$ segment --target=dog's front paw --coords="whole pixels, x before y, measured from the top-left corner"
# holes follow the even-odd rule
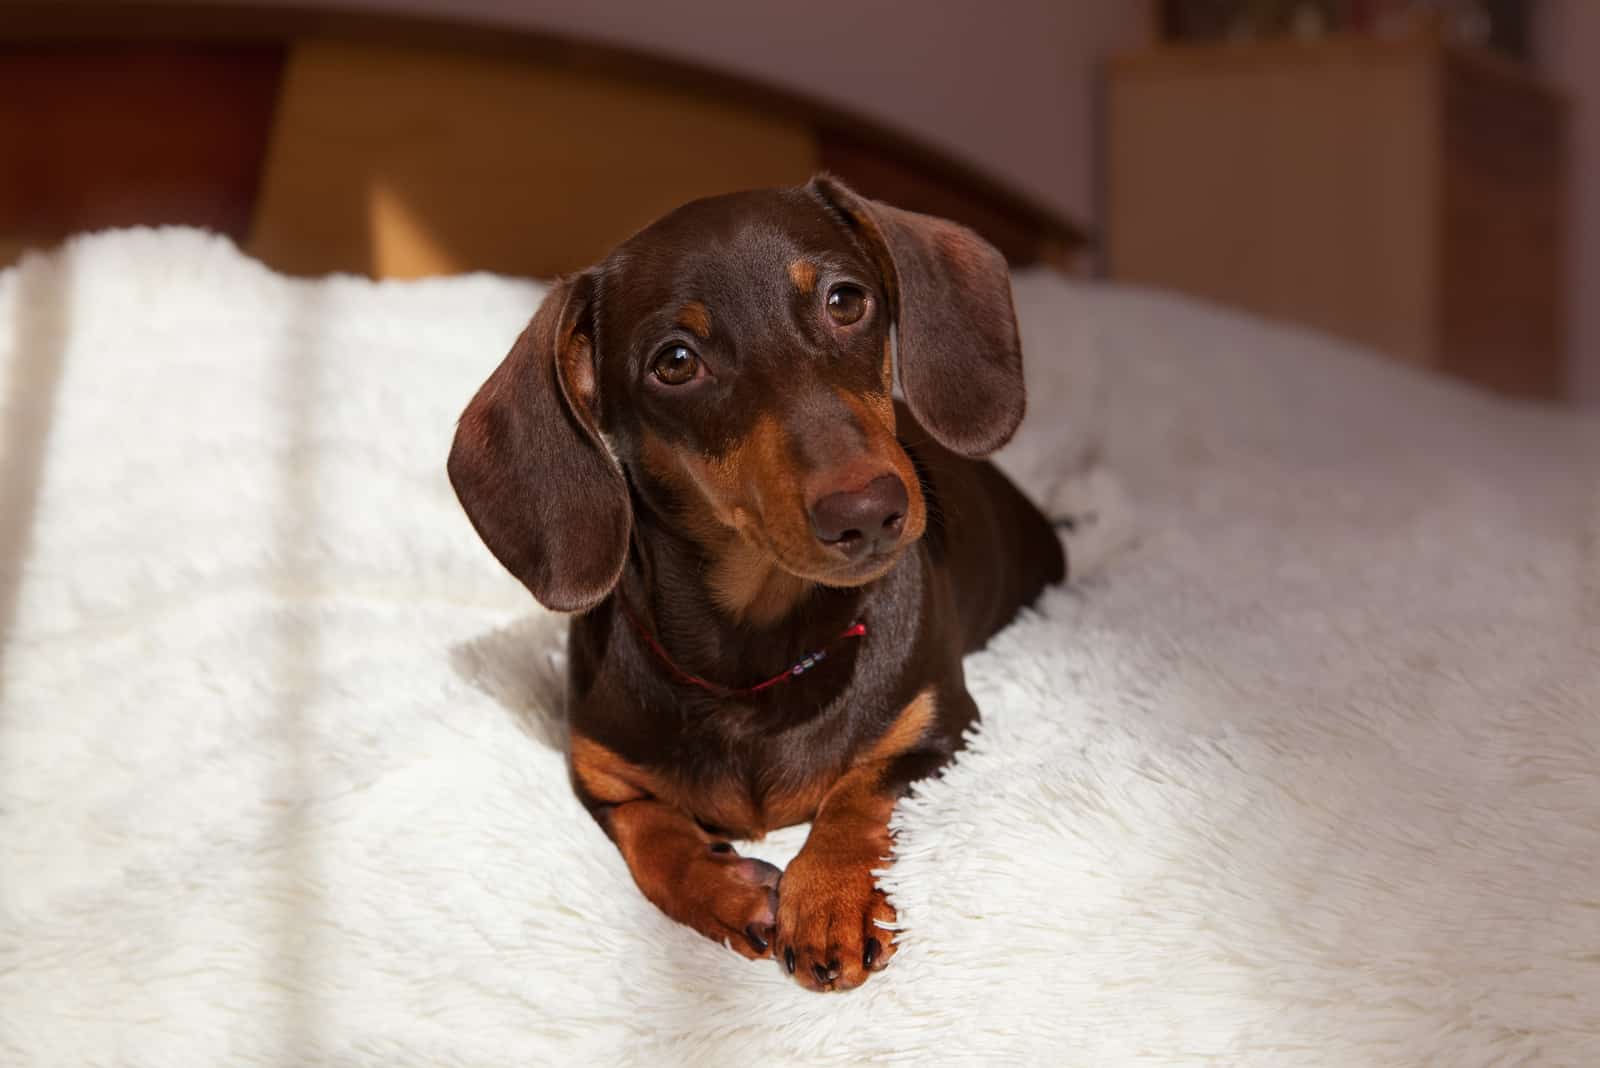
[[[711,939],[725,944],[747,958],[757,959],[771,955],[780,869],[756,858],[740,858],[725,842],[712,845],[708,855],[686,873],[686,882],[694,884],[696,905],[682,920]]]
[[[885,860],[869,850],[844,855],[806,848],[791,863],[780,880],[775,955],[802,986],[815,991],[848,990],[860,985],[872,972],[882,970],[895,952],[893,938],[896,913],[876,884],[872,869],[884,867]]]

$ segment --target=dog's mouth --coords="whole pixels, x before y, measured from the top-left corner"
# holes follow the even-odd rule
[[[905,546],[901,545],[891,549],[874,551],[859,558],[847,560],[810,560],[798,561],[769,547],[764,547],[778,568],[797,578],[824,586],[843,588],[864,586],[881,578],[894,568],[904,554]]]
[[[845,562],[826,576],[817,580],[824,585],[838,587],[851,587],[862,586],[881,578],[894,568],[904,554],[904,546],[900,545],[888,550],[876,550],[858,559]]]
[[[883,539],[870,546],[789,537],[756,523],[741,526],[739,533],[748,542],[769,558],[777,568],[796,578],[828,587],[844,588],[864,586],[881,578],[892,570],[922,534],[924,525],[921,509],[917,508],[908,516],[893,540]]]

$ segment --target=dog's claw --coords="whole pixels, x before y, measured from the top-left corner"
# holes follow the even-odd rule
[[[784,951],[784,960],[785,966],[789,974],[794,974],[796,967],[796,960],[794,951],[792,947],[786,947]]]
[[[866,941],[863,953],[863,966],[868,969],[871,969],[877,957],[881,950],[881,945],[878,939],[869,937]]]
[[[758,930],[754,923],[746,927],[745,932],[746,936],[757,952],[763,953],[767,950],[769,943]]]

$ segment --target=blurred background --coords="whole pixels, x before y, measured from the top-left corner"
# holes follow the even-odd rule
[[[821,0],[787,5],[718,0],[328,0],[156,2],[0,3],[0,266],[79,231],[138,224],[190,224],[224,232],[265,263],[288,273],[412,277],[482,270],[540,277],[585,266],[638,226],[688,198],[725,189],[796,182],[825,166],[871,195],[968,222],[993,240],[1013,262],[1176,290],[1332,333],[1508,394],[1600,407],[1600,48],[1600,4],[1592,0],[988,0]]]

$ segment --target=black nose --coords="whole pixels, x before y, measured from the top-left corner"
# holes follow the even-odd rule
[[[817,500],[810,508],[813,531],[822,543],[842,549],[850,558],[860,557],[878,546],[896,540],[902,529],[908,500],[906,488],[898,476],[889,474],[875,478],[861,491],[831,493]]]

